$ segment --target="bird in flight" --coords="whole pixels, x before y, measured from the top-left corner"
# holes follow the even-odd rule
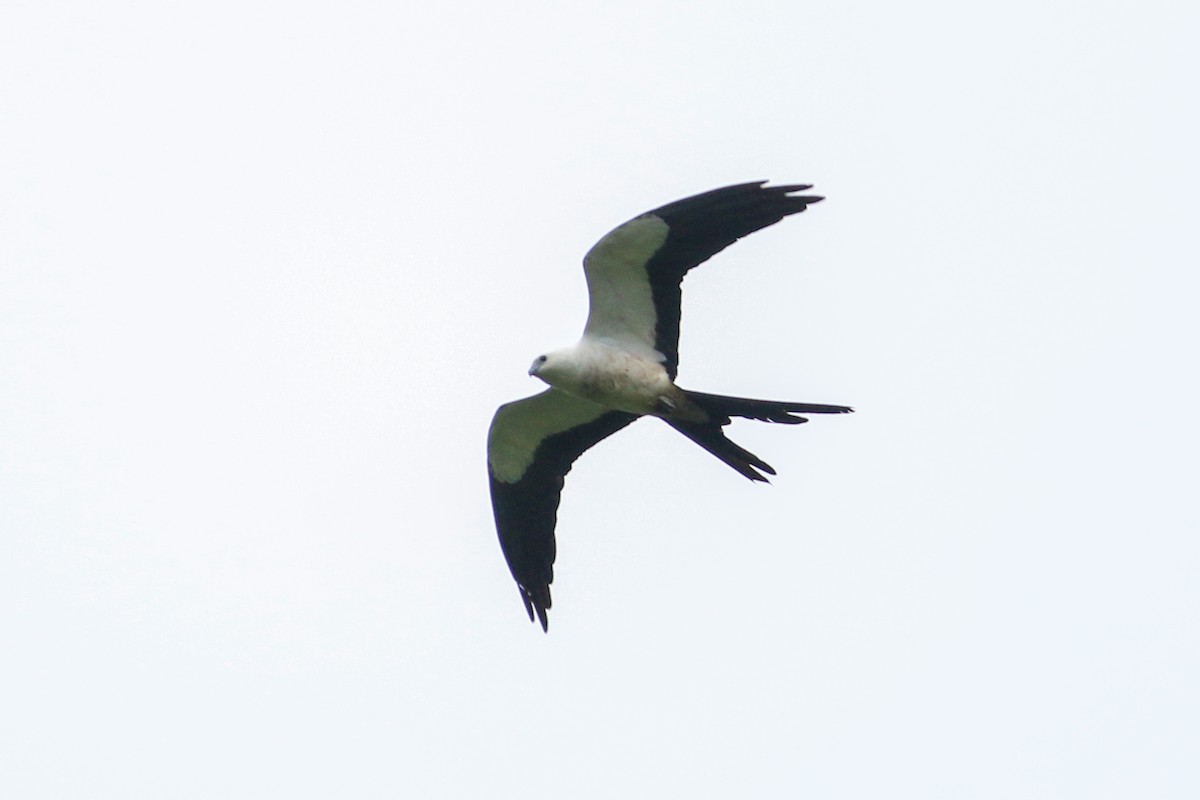
[[[572,346],[537,356],[528,372],[551,387],[539,394],[500,406],[488,433],[488,460],[491,497],[500,544],[531,621],[536,618],[547,631],[556,548],[555,525],[564,477],[582,452],[643,416],[657,417],[750,480],[766,482],[776,471],[760,458],[727,439],[722,429],[735,417],[787,424],[807,422],[800,414],[838,414],[853,411],[845,406],[746,399],[689,391],[676,386],[682,279],[686,273],[740,238],[802,211],[823,197],[803,194],[811,185],[768,186],[762,181],[720,188],[671,203],[627,221],[601,238],[583,258],[589,297],[589,313],[581,339]]]

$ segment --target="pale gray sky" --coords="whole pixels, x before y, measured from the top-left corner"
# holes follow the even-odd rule
[[[0,795],[15,798],[489,797],[1194,798],[1200,790],[1200,608],[1197,488],[1197,243],[1196,7],[1181,3],[616,2],[568,3],[6,3],[0,14],[0,635],[3,642]],[[856,405],[860,413],[793,428],[739,423],[731,435],[779,469],[773,486],[752,485],[661,424],[646,420],[585,455],[563,497],[551,635],[529,624],[496,542],[487,493],[483,436],[496,405],[540,389],[524,372],[534,355],[577,338],[587,306],[579,259],[596,238],[631,215],[694,192],[752,179],[814,183],[828,201],[730,248],[685,281],[680,383],[695,390]]]

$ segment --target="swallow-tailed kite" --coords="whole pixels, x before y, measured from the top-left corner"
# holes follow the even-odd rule
[[[575,345],[536,357],[528,372],[552,387],[537,395],[503,405],[496,412],[488,435],[488,459],[493,510],[501,546],[531,621],[536,617],[546,631],[555,553],[555,524],[565,475],[582,452],[643,416],[658,417],[753,482],[776,473],[766,462],[727,439],[722,429],[735,417],[788,424],[807,422],[795,413],[847,413],[851,407],[745,399],[687,391],[674,384],[677,369],[682,279],[686,273],[740,238],[804,210],[822,197],[802,194],[810,185],[765,186],[766,181],[724,187],[667,204],[618,226],[596,243],[583,260],[591,307],[581,339]]]

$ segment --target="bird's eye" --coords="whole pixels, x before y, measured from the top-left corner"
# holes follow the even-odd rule
[[[545,355],[541,355],[536,359],[537,363],[545,363],[547,360],[547,356]]]

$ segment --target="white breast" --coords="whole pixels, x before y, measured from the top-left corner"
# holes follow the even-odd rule
[[[564,359],[564,367],[553,370],[543,377],[555,387],[574,395],[610,408],[640,414],[652,413],[657,407],[659,398],[669,391],[672,384],[661,362],[661,356],[653,351],[632,351],[624,347],[586,336],[576,346],[570,349],[570,359]]]

